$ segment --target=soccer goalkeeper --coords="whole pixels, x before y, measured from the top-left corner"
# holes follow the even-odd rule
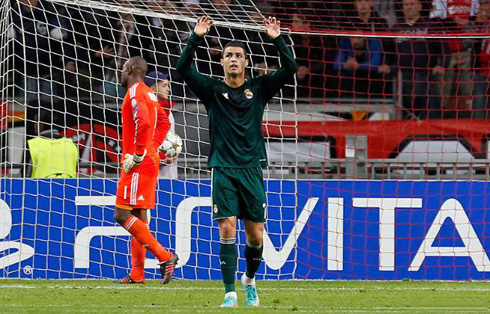
[[[280,55],[282,67],[270,75],[264,75],[251,79],[246,79],[245,69],[249,64],[244,43],[232,41],[223,48],[221,62],[225,75],[224,82],[198,73],[193,62],[195,52],[212,25],[212,20],[207,16],[199,18],[191,36],[177,63],[177,70],[191,89],[205,106],[209,117],[210,149],[208,164],[212,171],[212,181],[213,219],[218,220],[220,236],[220,265],[226,294],[221,307],[236,307],[238,303],[234,285],[237,261],[236,230],[237,218],[244,220],[246,237],[245,257],[246,261],[246,273],[242,276],[241,281],[245,289],[247,306],[258,306],[259,302],[254,277],[262,261],[264,224],[266,220],[266,200],[263,182],[262,167],[267,165],[267,158],[262,130],[262,118],[265,105],[296,73],[297,65],[291,52],[280,34],[280,22],[274,18],[264,19],[266,33],[272,40]]]
[[[147,63],[142,57],[133,57],[124,64],[121,75],[121,84],[125,85],[128,89],[122,105],[122,127],[123,153],[124,159],[122,167],[123,171],[118,183],[116,205],[114,214],[115,220],[133,236],[131,243],[131,249],[132,269],[130,274],[118,282],[122,284],[144,283],[144,263],[147,249],[159,259],[163,285],[167,284],[172,280],[178,259],[177,254],[173,254],[167,250],[153,237],[148,228],[148,221],[147,210],[155,208],[155,196],[160,160],[157,150],[162,143],[170,127],[170,123],[165,113],[158,103],[158,99],[151,88],[144,83],[145,75],[148,69]]]

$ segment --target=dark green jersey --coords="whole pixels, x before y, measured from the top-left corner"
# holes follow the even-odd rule
[[[259,77],[246,80],[242,86],[235,88],[227,86],[224,82],[201,74],[196,71],[194,63],[194,57],[195,51],[203,39],[193,34],[189,38],[187,46],[183,51],[177,63],[177,71],[181,74],[188,85],[205,106],[209,119],[210,145],[210,154],[208,162],[209,167],[258,167],[267,165],[267,157],[262,130],[262,118],[265,106],[269,100],[273,97],[296,72],[297,66],[292,53],[281,36],[274,39],[274,44],[280,55],[282,67],[270,75],[263,75]]]

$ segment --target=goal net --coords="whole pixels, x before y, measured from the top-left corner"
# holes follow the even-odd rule
[[[224,77],[219,63],[222,46],[234,39],[245,42],[255,66],[247,74],[253,77],[280,65],[271,41],[266,40],[261,28],[261,13],[251,1],[230,6],[218,2],[205,4],[177,1],[16,1],[2,5],[2,70],[2,99],[4,103],[2,137],[8,145],[2,145],[2,170],[6,176],[2,183],[2,201],[5,218],[5,257],[0,258],[3,276],[66,278],[103,277],[119,278],[127,272],[130,265],[128,233],[116,225],[112,216],[117,180],[120,173],[121,133],[120,108],[125,91],[117,80],[123,64],[131,56],[142,56],[149,62],[149,72],[158,71],[169,76],[171,91],[170,99],[175,130],[184,140],[184,148],[176,166],[163,165],[157,193],[158,207],[151,214],[150,229],[164,246],[178,252],[182,262],[176,277],[187,278],[219,278],[219,237],[216,224],[211,221],[210,172],[206,165],[209,148],[208,121],[203,107],[175,71],[175,65],[198,16],[207,12],[215,21],[215,26],[196,55],[198,70],[217,78]],[[268,196],[273,199],[269,215],[272,228],[265,244],[292,251],[294,241],[285,242],[294,224],[296,204],[294,181],[268,181]],[[46,137],[59,136],[72,139],[79,150],[76,174],[71,178],[58,179],[48,172],[60,162],[70,163],[76,157],[67,147],[64,156],[50,156],[54,163],[38,167],[39,161],[33,159],[36,147],[33,141],[41,134]],[[296,142],[294,134],[288,138],[268,137],[275,153],[271,157],[273,166],[264,173],[266,177],[294,179],[295,159],[284,161],[294,155]],[[283,120],[294,121],[294,89],[291,81],[286,96],[278,94],[267,114],[273,116],[276,124]],[[292,276],[294,256],[289,255],[278,260],[287,267],[281,270],[276,266],[263,270],[261,276]],[[157,262],[149,258],[146,264],[148,276],[158,275]],[[22,243],[28,252],[15,255],[15,242]],[[50,179],[21,180],[16,178],[42,177],[47,172]],[[245,240],[240,226],[239,241],[242,253]],[[244,260],[240,257],[240,270],[244,270]],[[295,133],[294,125],[285,125]],[[282,106],[287,106],[289,112],[283,112]],[[276,255],[268,258],[276,261]]]
[[[266,107],[263,128],[270,165],[264,171],[268,215],[264,240],[264,262],[258,272],[258,279],[485,279],[490,266],[486,251],[488,202],[485,196],[489,174],[487,109],[490,55],[488,45],[490,12],[488,5],[475,1],[360,1],[146,0],[13,0],[0,4],[0,152],[2,177],[0,191],[0,276],[18,278],[122,278],[131,267],[129,234],[114,222],[113,211],[121,158],[121,103],[126,92],[119,82],[122,66],[129,57],[142,56],[149,62],[149,70],[168,75],[172,92],[164,106],[172,115],[174,131],[183,139],[183,151],[175,165],[162,164],[157,192],[157,208],[151,212],[150,229],[163,246],[177,252],[182,259],[175,277],[187,279],[220,279],[218,224],[212,221],[210,171],[206,165],[209,148],[208,118],[203,106],[174,69],[197,18],[205,14],[213,17],[214,25],[195,55],[198,72],[217,78],[224,78],[220,60],[222,47],[232,39],[245,42],[251,62],[247,78],[271,73],[282,65],[272,43],[265,35],[261,19],[275,15],[282,21],[283,35],[296,56],[299,72]],[[53,148],[50,157],[41,162],[36,158],[46,138],[61,140],[63,148]],[[245,271],[243,224],[236,235],[239,246],[239,272]],[[147,255],[146,278],[158,278],[157,261]]]

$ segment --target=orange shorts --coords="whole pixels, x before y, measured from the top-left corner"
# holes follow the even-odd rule
[[[129,174],[122,171],[118,184],[116,202],[116,206],[119,208],[131,210],[134,208],[149,209],[155,209],[155,204],[156,188],[158,176],[150,176],[144,175],[138,172],[130,172]]]

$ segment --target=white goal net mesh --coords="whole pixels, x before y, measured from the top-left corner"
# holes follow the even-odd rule
[[[4,257],[0,257],[0,274],[7,277],[50,278],[121,277],[128,271],[130,264],[129,236],[122,228],[116,225],[112,216],[121,155],[121,121],[120,110],[125,91],[117,79],[125,61],[134,56],[143,56],[149,62],[149,72],[156,71],[168,75],[171,86],[170,104],[175,132],[180,135],[184,143],[183,151],[175,166],[162,165],[157,197],[157,209],[151,212],[150,228],[162,245],[178,252],[182,262],[176,276],[182,278],[219,278],[219,236],[216,224],[211,221],[210,172],[206,165],[209,148],[208,121],[203,107],[175,71],[175,65],[198,16],[208,13],[215,21],[215,25],[196,55],[198,71],[219,78],[224,76],[219,62],[221,49],[228,41],[239,40],[246,44],[252,63],[247,75],[252,77],[272,71],[280,65],[278,54],[263,33],[261,12],[252,1],[240,1],[229,5],[223,1],[198,2],[188,1],[147,1],[125,0],[103,1],[77,0],[23,0],[2,2],[0,14],[0,54],[1,146],[0,150],[2,178],[0,216],[5,220],[0,225]],[[265,170],[267,196],[273,200],[269,208],[269,234],[265,245],[282,250],[296,219],[296,190],[294,181],[277,181],[277,179],[295,179],[296,159],[312,157],[308,151],[298,157],[295,122],[295,89],[291,84],[274,98],[265,114],[265,126],[290,128],[289,135],[282,137],[266,137],[272,166]],[[75,153],[68,146],[61,155],[55,149],[44,163],[36,159],[36,137],[70,138],[78,149]],[[267,257],[272,266],[261,268],[261,276],[292,276],[293,266],[278,270],[278,263],[289,264],[295,257],[282,254]],[[61,163],[70,168],[74,159],[73,172],[67,175],[49,174]],[[148,276],[157,276],[157,261],[149,259],[146,265]],[[244,233],[240,227],[239,244],[245,245]],[[244,260],[240,258],[239,270],[244,271]],[[290,253],[294,243],[284,249]],[[48,176],[48,179],[28,179]]]

